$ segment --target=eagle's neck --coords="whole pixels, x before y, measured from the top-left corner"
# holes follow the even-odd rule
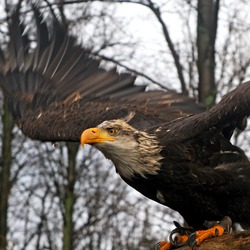
[[[160,153],[161,147],[158,142],[155,136],[149,134],[145,132],[137,131],[133,131],[133,137],[128,140],[124,139],[123,143],[110,143],[104,147],[100,146],[99,148],[107,158],[111,159],[115,166],[118,173],[124,178],[130,180],[135,176],[140,176],[145,178],[149,175],[155,175],[159,171],[161,164],[161,159],[163,158]]]

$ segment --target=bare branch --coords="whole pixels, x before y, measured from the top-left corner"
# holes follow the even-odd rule
[[[124,68],[132,73],[137,74],[135,75],[141,76],[148,80],[157,85],[163,89],[167,90],[171,90],[168,88],[163,84],[157,81],[150,77],[146,74],[142,72],[141,72],[129,67],[121,62],[117,60],[112,57],[108,57],[104,55],[94,53],[92,54],[102,59],[116,64]]]

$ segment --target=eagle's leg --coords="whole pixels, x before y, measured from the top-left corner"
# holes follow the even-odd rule
[[[162,241],[157,244],[155,248],[157,250],[170,250],[180,248],[182,246],[188,245],[189,241],[189,237],[186,235],[178,235],[174,237],[176,238],[175,239],[174,242],[168,242]]]
[[[211,237],[216,236],[222,236],[225,232],[229,233],[231,232],[232,222],[230,218],[226,216],[220,222],[209,229],[205,230],[202,230],[194,231],[194,229],[187,227],[181,227],[180,224],[174,221],[176,228],[171,232],[170,237],[170,242],[161,241],[156,245],[155,249],[160,250],[167,250],[176,249],[180,247],[186,245],[190,245],[193,250],[195,246],[197,246],[201,245],[204,240]]]
[[[199,246],[205,239],[216,236],[221,236],[225,233],[230,233],[231,231],[232,223],[231,219],[227,216],[226,216],[217,224],[209,229],[205,230],[200,230],[195,232],[189,236],[189,244],[193,249],[195,246]]]
[[[180,248],[181,246],[188,245],[189,243],[189,236],[195,231],[191,228],[187,227],[181,227],[179,223],[175,221],[174,222],[174,223],[176,227],[171,233],[169,239],[170,237],[170,242],[161,241],[156,245],[155,249],[160,250],[168,250]]]

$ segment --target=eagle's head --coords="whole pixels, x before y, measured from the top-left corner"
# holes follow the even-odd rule
[[[149,174],[156,174],[160,168],[162,157],[160,153],[162,148],[159,143],[155,135],[150,134],[146,132],[137,130],[121,119],[105,121],[94,128],[85,129],[81,136],[81,143],[83,147],[86,144],[91,144],[100,150],[107,158],[111,159],[120,175],[127,179],[132,179],[135,175],[139,175],[145,177]]]

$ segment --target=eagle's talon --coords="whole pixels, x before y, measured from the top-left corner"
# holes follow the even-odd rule
[[[169,238],[170,242],[174,245],[176,244],[176,236],[173,235],[178,234],[180,234],[179,229],[180,228],[175,228],[175,229],[171,231]]]
[[[193,233],[189,235],[188,240],[188,245],[193,249],[191,250],[195,250],[196,242],[196,232],[193,232]]]
[[[175,237],[173,240],[173,235],[176,234],[178,234],[180,236],[188,236],[194,232],[194,230],[190,227],[182,227],[178,222],[174,221],[174,225],[177,227],[171,231],[170,236],[170,242],[174,244],[176,241],[176,235]]]
[[[176,235],[173,240],[172,238],[170,241],[172,245],[176,248],[182,247],[183,246],[188,245],[188,236],[186,235]]]
[[[174,226],[175,224],[176,228],[172,230],[169,237],[170,241],[168,242],[163,241],[159,242],[156,244],[154,249],[157,250],[168,250],[177,249],[183,246],[188,245],[188,241],[189,237],[188,237],[193,231],[193,229],[191,228],[186,227],[182,227],[178,222],[174,221]]]
[[[191,246],[192,250],[196,250],[196,245],[197,247],[196,242],[197,241],[194,241]]]
[[[188,239],[188,243],[192,248],[192,250],[194,250],[196,246],[200,246],[205,239],[212,237],[221,236],[225,233],[230,233],[231,231],[232,222],[230,218],[226,216],[217,224],[211,228],[210,229],[197,231],[189,235]]]
[[[155,245],[154,250],[160,250],[161,246],[161,242],[157,242]]]
[[[154,250],[168,250],[175,249],[175,247],[171,244],[173,243],[163,241],[159,241],[161,242],[156,243]]]
[[[193,230],[192,228],[182,227],[178,222],[174,221],[174,223],[176,227],[175,229],[171,231],[170,236],[169,236],[171,244],[176,248],[178,248],[184,246],[188,244],[189,235],[193,232]],[[178,234],[175,236],[173,235]]]
[[[224,233],[226,233],[230,234],[232,231],[232,221],[230,217],[226,216],[217,224],[223,227],[224,229]]]

